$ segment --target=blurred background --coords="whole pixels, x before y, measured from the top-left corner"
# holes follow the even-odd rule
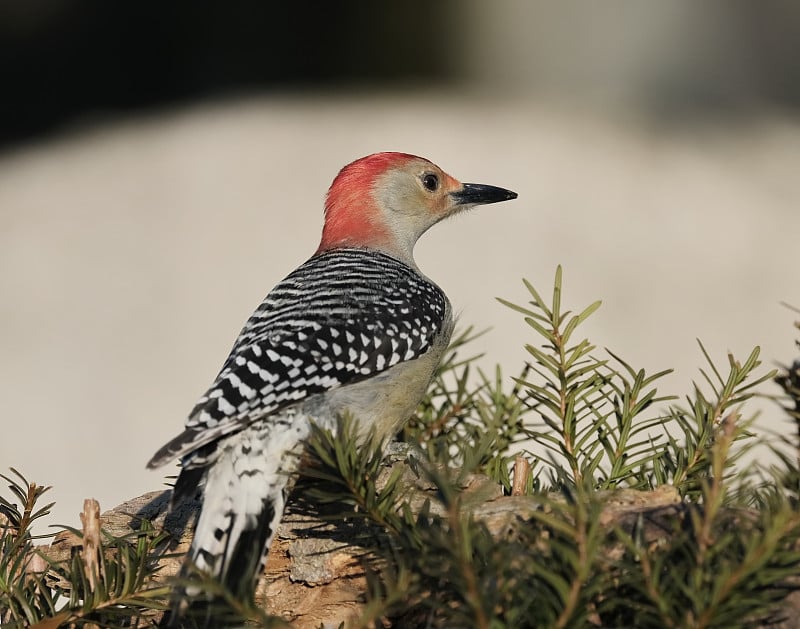
[[[795,358],[793,314],[778,302],[800,303],[797,269],[800,212],[800,5],[794,2],[549,2],[464,0],[328,3],[110,3],[97,0],[52,0],[48,3],[0,0],[0,397],[3,401],[0,468],[13,466],[38,483],[53,485],[54,522],[77,526],[83,497],[96,497],[105,509],[159,486],[170,470],[144,471],[149,455],[180,430],[186,414],[215,375],[244,321],[272,285],[311,254],[319,240],[324,192],[341,165],[374,151],[399,150],[427,156],[462,181],[489,183],[517,190],[518,201],[484,208],[433,229],[416,248],[419,266],[448,292],[464,324],[492,330],[474,344],[487,371],[499,363],[510,378],[526,358],[522,345],[536,340],[518,316],[493,300],[526,301],[523,276],[548,295],[557,263],[564,266],[566,304],[577,310],[600,298],[604,305],[584,327],[593,342],[652,372],[674,366],[659,391],[683,396],[703,363],[698,336],[721,366],[729,350],[742,359],[758,344],[767,369]],[[791,431],[778,409],[764,401],[761,423],[765,430]]]

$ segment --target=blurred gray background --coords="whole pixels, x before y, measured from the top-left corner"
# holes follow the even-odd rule
[[[53,484],[54,522],[77,526],[83,497],[95,496],[105,509],[161,485],[165,473],[144,471],[148,456],[181,428],[185,415],[216,373],[241,325],[271,286],[311,254],[318,243],[324,193],[340,166],[372,151],[399,150],[427,156],[462,181],[484,182],[515,189],[518,201],[484,208],[434,228],[417,246],[419,266],[449,293],[464,323],[493,330],[474,344],[487,371],[499,363],[512,376],[526,359],[522,343],[536,341],[519,317],[493,300],[526,301],[523,276],[548,295],[557,263],[564,266],[566,303],[576,309],[602,298],[603,306],[584,328],[595,343],[650,371],[677,368],[661,385],[662,393],[686,394],[703,361],[695,340],[698,336],[721,365],[729,349],[741,358],[760,344],[767,368],[794,359],[794,315],[778,302],[800,303],[797,269],[800,220],[800,5],[793,2],[533,2],[253,3],[119,3],[59,0],[47,3],[0,1],[0,373],[0,468],[15,467],[40,484]],[[761,423],[767,431],[790,432],[778,410],[764,402]]]

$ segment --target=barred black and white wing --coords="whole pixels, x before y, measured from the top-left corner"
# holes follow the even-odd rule
[[[425,355],[448,324],[449,306],[441,290],[416,270],[390,256],[362,249],[338,249],[322,253],[308,260],[274,288],[246,323],[214,383],[189,414],[185,431],[158,451],[147,466],[155,468],[181,456],[187,464],[193,452],[256,421],[313,395],[364,380],[402,362]]]

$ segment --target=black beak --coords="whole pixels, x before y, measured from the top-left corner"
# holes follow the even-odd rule
[[[515,192],[495,186],[480,184],[465,183],[460,191],[449,193],[458,205],[481,204],[489,204],[514,199],[518,196]]]

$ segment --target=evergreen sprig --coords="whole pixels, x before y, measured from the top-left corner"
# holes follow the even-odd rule
[[[401,433],[402,440],[423,448],[430,460],[444,462],[467,473],[483,472],[504,485],[507,490],[511,488],[510,467],[510,451],[513,445],[524,438],[523,416],[526,409],[519,396],[520,385],[513,386],[508,391],[500,366],[496,366],[494,376],[490,377],[475,365],[480,355],[460,356],[462,349],[485,332],[475,333],[471,326],[455,336],[444,359],[437,369],[426,395]],[[527,368],[522,371],[523,378],[527,372]]]
[[[165,536],[143,521],[137,533],[123,537],[104,536],[98,543],[96,556],[86,562],[87,546],[83,531],[68,529],[84,542],[82,552],[74,555],[67,561],[54,561],[34,545],[36,540],[51,539],[55,534],[33,536],[31,529],[32,524],[48,515],[53,503],[39,506],[40,499],[49,488],[30,482],[12,467],[13,477],[0,475],[19,504],[0,496],[0,624],[4,627],[36,627],[46,629],[60,627],[141,627],[152,626],[153,611],[165,609],[168,588],[155,585],[151,580],[161,556]]]
[[[598,300],[574,315],[562,306],[562,268],[557,267],[552,299],[548,304],[528,281],[525,285],[532,299],[526,307],[501,299],[501,303],[524,315],[526,322],[540,339],[540,343],[530,343],[525,346],[532,359],[531,369],[540,379],[521,379],[517,382],[524,388],[526,404],[538,415],[538,420],[526,423],[523,432],[540,450],[529,450],[530,456],[548,470],[547,477],[538,479],[537,489],[575,487],[588,482],[597,489],[609,489],[621,486],[650,489],[655,483],[651,473],[653,462],[665,453],[664,414],[642,418],[643,413],[653,405],[673,398],[658,395],[654,383],[671,370],[665,370],[649,376],[642,370],[636,370],[609,350],[610,359],[599,359],[594,354],[596,347],[587,339],[574,339],[579,326],[601,306]]]
[[[657,460],[654,472],[660,482],[672,482],[684,496],[695,499],[699,497],[702,483],[708,478],[722,479],[724,475],[731,473],[734,466],[757,442],[749,428],[755,417],[743,418],[740,409],[743,404],[755,394],[754,389],[775,376],[775,370],[754,378],[754,373],[760,365],[758,347],[753,350],[744,363],[739,363],[732,355],[728,355],[728,374],[724,377],[714,364],[704,346],[698,341],[702,352],[709,366],[710,372],[703,369],[701,373],[712,392],[712,396],[706,396],[698,384],[694,383],[694,395],[686,398],[686,407],[672,406],[670,419],[678,428],[673,432],[682,435],[683,442],[670,435],[664,456]],[[726,450],[723,462],[714,446],[719,438],[733,423],[736,427],[734,440],[739,447]],[[745,470],[739,470],[740,482],[742,474]]]

